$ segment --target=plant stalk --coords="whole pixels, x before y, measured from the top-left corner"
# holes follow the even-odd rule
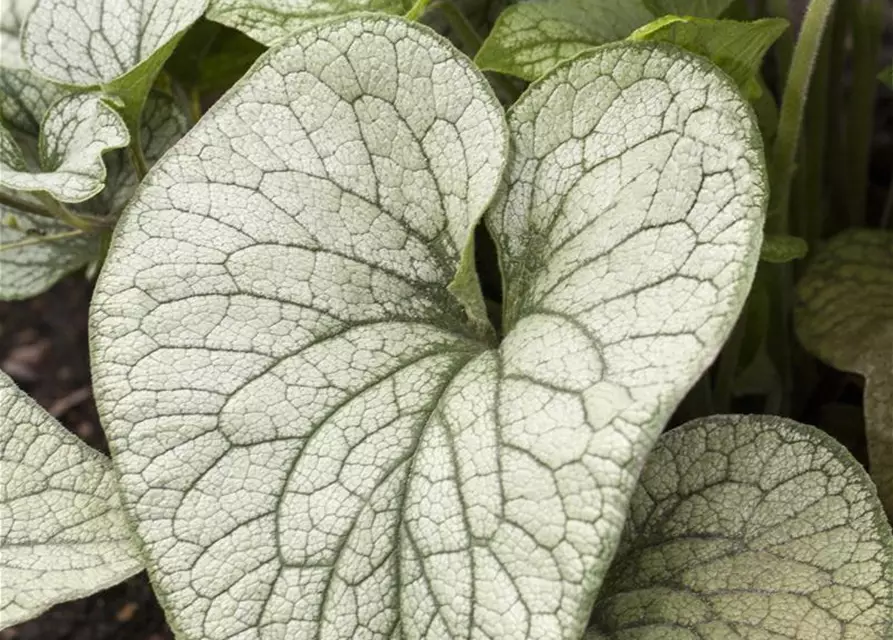
[[[5,244],[0,244],[0,252],[48,242],[56,241],[78,236],[83,235],[85,232],[79,229],[69,231],[56,233],[57,234],[38,235],[22,240]]]
[[[770,203],[770,215],[766,226],[772,233],[790,234],[789,226],[791,185],[795,167],[795,160],[799,145],[806,97],[809,93],[811,78],[825,28],[836,0],[812,0],[807,10],[794,51],[782,99],[777,134],[773,147],[771,170],[772,197]]]

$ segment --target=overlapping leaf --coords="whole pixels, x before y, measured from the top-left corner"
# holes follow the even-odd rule
[[[184,135],[189,127],[184,113],[170,96],[157,91],[150,93],[143,111],[140,136],[143,153],[149,169]],[[139,182],[139,177],[127,150],[122,149],[106,155],[107,175],[104,189],[93,198],[82,205],[84,210],[101,215],[117,215],[131,196]]]
[[[95,386],[126,503],[146,546],[151,574],[174,628],[188,640],[299,638],[578,638],[621,531],[623,515],[644,457],[676,403],[716,354],[743,302],[757,262],[766,189],[758,132],[734,86],[705,62],[667,46],[627,44],[597,51],[561,68],[528,92],[508,120],[516,151],[503,189],[499,189],[509,146],[501,107],[475,66],[429,30],[397,19],[369,16],[319,25],[290,38],[266,56],[156,167],[123,214],[90,313]],[[505,338],[497,348],[466,312],[480,307],[480,291],[467,270],[467,249],[477,220],[497,193],[503,194],[487,219],[499,246],[506,285]]]
[[[35,616],[56,603],[85,596],[114,584],[140,571],[142,567],[116,493],[116,477],[109,460],[67,431],[0,371],[0,462],[3,468],[0,480],[0,563],[3,587],[0,591],[0,629]]]
[[[647,40],[669,42],[699,55],[706,57],[732,77],[743,91],[751,98],[759,97],[761,91],[757,79],[763,59],[768,50],[788,27],[788,22],[782,19],[772,18],[743,22],[731,20],[717,20],[675,16],[668,16],[640,28],[629,37],[634,40]]]
[[[22,54],[29,67],[38,74],[62,84],[89,87],[99,86],[119,96],[124,104],[122,112],[132,131],[138,130],[142,107],[157,73],[185,31],[204,11],[207,0],[159,0],[149,3],[138,0],[124,0],[110,3],[103,0],[38,0],[25,23],[22,33]]]
[[[888,513],[893,517],[893,232],[867,229],[850,229],[833,238],[816,255],[798,286],[798,305],[795,310],[795,330],[804,347],[815,355],[838,369],[862,374],[866,380],[864,403],[871,472]]]
[[[28,70],[8,68],[0,66],[0,118],[10,129],[35,138],[39,135],[41,123],[52,105],[70,92],[65,88],[37,77]]]
[[[297,29],[350,13],[372,11],[393,14],[400,14],[409,10],[412,6],[411,0],[210,0],[207,17],[212,20],[239,30],[261,43],[271,45]]]
[[[645,0],[646,6],[657,16],[669,15],[686,16],[691,16],[711,19],[720,17],[733,4],[734,0]]]
[[[886,640],[893,631],[893,537],[870,479],[846,449],[817,429],[777,417],[717,416],[692,422],[663,435],[649,458],[633,498],[624,537],[595,607],[593,638],[617,640],[725,640],[729,638],[769,638],[791,640]]]
[[[624,39],[636,29],[652,20],[654,16],[647,8],[644,0],[538,0],[512,5],[503,11],[475,59],[479,67],[531,80],[538,78],[555,65],[585,50],[605,43]]]

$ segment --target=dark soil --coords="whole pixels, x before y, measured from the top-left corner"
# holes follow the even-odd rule
[[[16,383],[70,430],[96,448],[107,452],[107,446],[100,427],[91,391],[87,342],[87,311],[92,288],[81,274],[68,277],[43,295],[28,301],[0,304],[0,368],[14,379]],[[115,587],[90,597],[58,605],[34,620],[0,631],[0,640],[173,640],[172,635],[150,588],[146,575],[143,573]]]

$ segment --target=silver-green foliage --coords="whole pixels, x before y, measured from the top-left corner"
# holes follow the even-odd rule
[[[56,603],[84,596],[117,583],[142,569],[142,564],[124,519],[117,493],[116,475],[107,457],[90,448],[59,424],[0,372],[0,549],[0,574],[3,578],[0,593],[0,629],[35,616]]]
[[[270,45],[283,38],[293,31],[319,22],[357,12],[380,12],[388,14],[402,14],[413,8],[412,0],[210,0],[207,14],[208,18],[239,30],[263,44]]]
[[[818,429],[773,416],[718,416],[694,421],[663,435],[648,460],[633,498],[623,538],[594,610],[593,640],[725,640],[731,638],[771,638],[777,640],[887,640],[893,633],[893,537],[870,478],[846,449]]]
[[[366,16],[319,25],[289,38],[268,54],[156,166],[123,214],[90,313],[95,386],[127,509],[147,553],[148,567],[172,625],[182,638],[578,638],[621,533],[627,504],[647,452],[678,401],[714,357],[739,313],[758,259],[766,192],[761,143],[749,108],[732,83],[705,61],[663,44],[626,44],[599,49],[562,66],[531,88],[505,118],[483,75],[453,47],[427,29],[393,18]],[[474,228],[491,203],[485,219],[498,245],[505,287],[501,344],[481,322],[482,302],[470,251]]]
[[[888,513],[893,517],[893,235],[891,231],[853,228],[837,235],[818,251],[797,287],[798,301],[794,317],[797,336],[807,350],[834,367],[862,375],[866,379],[864,407],[870,469]]]

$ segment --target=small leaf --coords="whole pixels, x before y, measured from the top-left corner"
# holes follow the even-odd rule
[[[631,40],[640,41],[653,40],[671,43],[707,58],[732,77],[745,94],[752,99],[760,95],[761,89],[756,79],[766,52],[789,26],[786,20],[774,18],[743,22],[731,20],[715,20],[671,15],[659,19],[640,28],[630,36]]]
[[[653,15],[645,7],[644,0],[542,0],[513,5],[505,9],[499,16],[492,30],[475,58],[475,62],[481,69],[503,73],[529,80],[536,79],[560,62],[598,45],[623,39],[637,28],[653,19]]]
[[[808,253],[808,244],[804,239],[799,237],[781,234],[770,234],[765,236],[761,251],[760,259],[765,262],[772,263],[785,263],[804,258]]]
[[[31,70],[58,83],[82,87],[101,87],[107,92],[119,96],[124,102],[123,112],[125,120],[134,131],[137,127],[143,103],[159,70],[184,32],[204,11],[206,0],[157,0],[153,2],[134,0],[121,0],[111,3],[100,0],[38,0],[25,23],[22,33],[22,53]]]
[[[718,18],[733,4],[734,0],[645,0],[645,4],[655,16],[673,15],[678,16],[691,16],[705,18]]]
[[[58,234],[71,234],[72,228],[57,222],[51,218],[25,213],[0,205],[0,300],[13,300],[30,298],[44,292],[65,275],[84,266],[98,255],[100,247],[100,236],[92,234],[64,235],[54,240]],[[25,241],[30,241],[25,246],[16,246]],[[14,225],[9,223],[14,218]]]
[[[893,519],[893,232],[880,230],[850,229],[836,236],[817,252],[797,287],[798,301],[794,314],[795,328],[800,341],[808,351],[837,369],[862,374],[866,379],[864,404],[870,468],[888,513]]]
[[[0,127],[1,148],[0,157],[0,185],[10,189],[30,192],[45,191],[61,202],[81,202],[101,192],[106,178],[106,169],[101,156],[107,151],[124,147],[130,142],[127,128],[120,116],[106,104],[101,95],[85,93],[68,96],[56,102],[47,113],[41,129],[39,145],[39,172],[28,171],[21,150],[9,132]]]
[[[116,491],[116,477],[109,460],[71,434],[25,394],[4,374],[0,371],[0,461],[4,470],[0,477],[0,566],[4,586],[0,593],[0,629],[34,617],[55,604],[89,595],[124,580],[142,569],[138,550],[127,527]]]
[[[623,539],[592,614],[599,637],[612,640],[725,640],[731,638],[770,638],[789,640],[886,640],[893,631],[893,537],[870,479],[845,448],[816,428],[772,416],[715,416],[688,423],[663,435],[647,462],[631,504]]]
[[[206,14],[207,18],[241,31],[257,41],[268,46],[273,44],[290,33],[304,27],[350,13],[371,11],[394,14],[402,14],[408,9],[406,0],[211,0]]]
[[[430,29],[395,18],[368,15],[321,24],[289,37],[269,53],[154,167],[121,218],[92,302],[91,327],[98,404],[120,474],[122,497],[134,515],[156,587],[182,640],[272,637],[578,639],[623,526],[623,515],[645,455],[679,400],[715,357],[741,309],[757,263],[767,188],[758,134],[748,106],[730,80],[705,61],[668,45],[622,43],[580,56],[530,88],[508,117],[514,151],[507,177],[503,175],[510,148],[504,113],[479,69]],[[506,280],[506,336],[497,349],[477,329],[464,285],[461,300],[450,292],[479,219],[486,210]]]

